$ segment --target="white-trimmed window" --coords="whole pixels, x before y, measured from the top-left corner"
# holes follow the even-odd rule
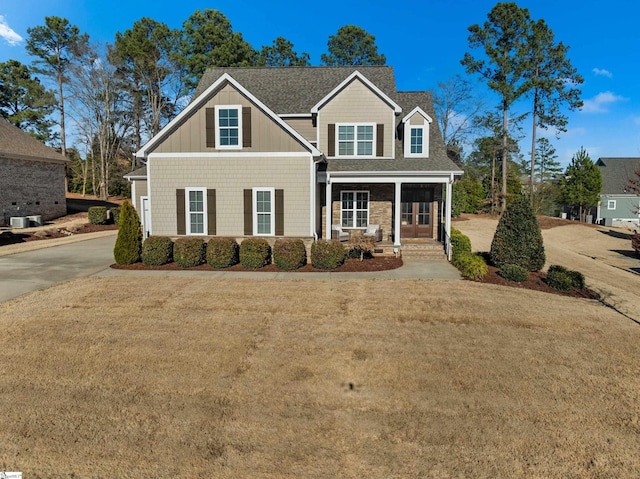
[[[610,210],[615,210],[616,208],[616,200],[608,200],[607,203],[607,209]]]
[[[342,227],[351,228],[365,228],[368,226],[369,212],[369,191],[341,191],[341,223]]]
[[[405,132],[404,151],[405,157],[420,157],[424,158],[428,157],[428,124],[422,125],[414,125],[406,123],[405,128]]]
[[[192,235],[205,235],[208,230],[207,219],[207,192],[206,188],[186,188],[185,193],[186,229],[187,234]]]
[[[275,189],[267,187],[257,187],[253,189],[253,229],[254,235],[261,236],[271,236],[275,234]]]
[[[342,157],[373,157],[375,152],[376,138],[376,124],[337,124],[336,147],[337,156]]]
[[[242,105],[215,105],[216,115],[216,131],[215,131],[217,147],[221,149],[238,149],[242,148]]]

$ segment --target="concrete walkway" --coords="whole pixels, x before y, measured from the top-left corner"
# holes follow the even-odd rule
[[[183,276],[215,278],[274,279],[320,280],[381,279],[439,279],[456,280],[461,278],[458,270],[445,260],[428,260],[409,257],[401,268],[386,271],[357,273],[347,272],[341,273],[248,272],[202,271],[132,271],[111,269],[109,266],[114,262],[113,251],[116,235],[114,230],[110,235],[83,239],[81,235],[70,238],[63,244],[56,240],[44,240],[35,242],[40,249],[4,255],[0,255],[0,303],[26,293],[46,288],[55,284],[73,279],[95,275],[99,277],[170,277]],[[25,248],[36,246],[25,243]]]

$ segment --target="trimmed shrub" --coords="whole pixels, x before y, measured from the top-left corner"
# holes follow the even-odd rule
[[[306,264],[306,249],[303,241],[299,239],[297,240],[277,239],[273,248],[273,262],[279,269],[288,270],[294,270],[299,268]]]
[[[465,235],[455,228],[451,228],[451,237],[452,257],[452,261],[455,265],[455,260],[457,256],[468,254],[472,254],[471,242],[468,236]]]
[[[636,234],[632,236],[632,247],[640,256],[640,234]]]
[[[529,276],[529,271],[521,266],[509,264],[506,264],[501,267],[499,271],[499,275],[506,279],[510,281],[517,282],[524,282],[528,280]]]
[[[204,239],[191,237],[183,237],[177,239],[174,244],[174,248],[173,255],[175,263],[179,266],[183,268],[195,267],[205,262],[206,246]]]
[[[226,268],[234,265],[239,262],[239,245],[233,238],[213,238],[208,241],[206,252],[206,260],[209,265],[214,268]]]
[[[107,208],[103,206],[88,207],[88,220],[91,224],[98,225],[103,225],[107,223]]]
[[[361,235],[353,236],[345,246],[347,251],[346,253],[348,258],[358,259],[362,260],[366,258],[372,258],[375,247],[375,241],[372,237]]]
[[[334,269],[343,264],[346,258],[346,254],[344,246],[338,241],[318,240],[311,245],[311,258],[312,266],[319,269]]]
[[[109,210],[109,216],[114,225],[118,225],[120,213],[120,207],[115,207],[110,209]]]
[[[571,279],[573,287],[579,289],[584,289],[585,287],[585,279],[584,275],[580,272],[579,271],[569,270],[568,273]]]
[[[460,271],[463,277],[472,280],[481,280],[488,272],[487,264],[481,256],[467,253],[456,256],[458,260],[454,264]]]
[[[120,220],[117,238],[114,249],[114,258],[117,264],[132,264],[140,261],[142,246],[142,230],[139,218],[137,213],[129,201],[125,201],[121,207]]]
[[[239,250],[239,257],[241,265],[246,269],[258,269],[263,267],[269,263],[271,258],[271,247],[265,238],[249,238],[242,241]]]
[[[518,265],[530,271],[539,271],[545,264],[545,254],[542,236],[539,224],[527,198],[523,197],[518,197],[509,205],[500,220],[491,245],[490,256],[491,260],[495,266],[501,269],[506,264]]]
[[[581,289],[585,288],[585,277],[581,272],[568,269],[560,265],[551,265],[548,270],[546,280],[547,284],[552,287],[559,290],[565,291],[572,288]]]
[[[173,252],[174,244],[171,238],[163,236],[150,236],[143,243],[141,256],[143,264],[150,266],[159,266],[173,261]]]

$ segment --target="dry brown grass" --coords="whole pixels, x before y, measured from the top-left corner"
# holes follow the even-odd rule
[[[158,280],[107,278],[71,282],[0,305],[0,470],[22,470],[26,477],[291,477],[637,477],[640,473],[640,327],[597,302],[461,281],[255,281],[181,277]]]

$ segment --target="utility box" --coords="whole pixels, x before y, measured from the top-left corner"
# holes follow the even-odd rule
[[[609,227],[613,226],[613,218],[604,218],[604,226],[608,226]]]
[[[41,215],[30,215],[32,216],[27,216],[27,218],[29,222],[29,226],[33,227],[42,226],[43,224]]]
[[[26,228],[29,226],[29,221],[27,217],[10,217],[10,227],[15,229],[19,229]]]

